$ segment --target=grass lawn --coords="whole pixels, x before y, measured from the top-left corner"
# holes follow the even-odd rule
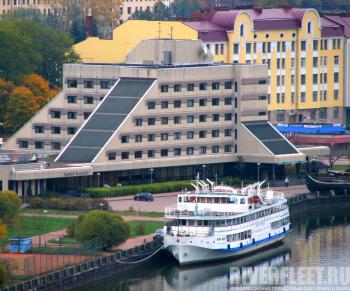
[[[333,168],[335,170],[344,170],[345,172],[346,169],[350,169],[350,165],[334,165]]]
[[[56,231],[67,227],[72,220],[73,219],[67,218],[56,218],[41,216],[25,217],[27,216],[20,216],[20,223],[18,227],[13,227],[9,229],[9,237],[16,236],[32,236],[44,233]]]
[[[144,235],[148,234],[153,233],[158,229],[163,227],[164,226],[164,222],[158,221],[129,221],[129,223],[131,227],[131,231],[130,235],[131,237],[135,237],[138,236],[136,232],[138,225],[143,224],[145,228]]]
[[[127,211],[115,211],[114,213],[118,214],[122,216],[139,216],[158,217],[163,217],[165,213],[161,212],[147,212]],[[90,211],[69,210],[65,210],[47,209],[47,214],[50,215],[50,214],[57,215],[79,215],[88,213]],[[31,213],[41,215],[47,215],[43,213],[43,209],[39,209],[23,208],[22,210],[21,208],[21,213]]]

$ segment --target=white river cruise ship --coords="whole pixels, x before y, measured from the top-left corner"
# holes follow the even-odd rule
[[[199,181],[194,184],[195,192],[184,192],[178,195],[177,205],[165,208],[166,225],[164,229],[164,248],[174,256],[180,265],[184,265],[205,262],[229,258],[239,257],[280,242],[287,233],[291,231],[291,226],[289,220],[289,209],[283,193],[274,191],[270,189],[260,189],[264,182],[256,183],[240,189],[233,188],[228,186],[215,186],[215,183],[208,179]]]

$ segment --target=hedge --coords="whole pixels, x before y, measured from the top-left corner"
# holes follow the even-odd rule
[[[101,209],[100,203],[104,204],[103,209],[107,209],[108,204],[105,200],[101,199],[94,199],[72,198],[52,198],[46,199],[39,197],[28,197],[29,208],[49,209],[66,210],[88,210]]]
[[[134,195],[135,194],[144,192],[157,193],[171,192],[180,191],[184,189],[192,190],[193,188],[190,181],[172,181],[170,182],[166,182],[149,184],[133,185],[118,186],[114,186],[110,188],[89,188],[85,189],[85,192],[89,193],[90,197],[97,198],[107,197],[109,193],[110,198],[111,197],[130,195]]]

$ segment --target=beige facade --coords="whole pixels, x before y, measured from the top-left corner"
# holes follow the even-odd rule
[[[170,5],[174,0],[121,0],[121,5],[119,9],[120,17],[118,21],[120,24],[131,18],[132,14],[133,14],[138,11],[147,11],[145,10],[153,11],[154,9],[154,5],[159,1],[161,1],[164,5],[169,7]]]
[[[31,9],[37,12],[39,12],[45,15],[52,14],[54,14],[54,10],[52,6],[52,1],[50,0],[1,0],[0,3],[0,15],[9,13],[11,10],[20,9]]]

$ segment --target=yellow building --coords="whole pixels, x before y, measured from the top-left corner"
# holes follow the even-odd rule
[[[106,63],[117,63],[124,62],[127,55],[132,49],[136,47],[141,40],[146,39],[171,38],[178,39],[198,39],[196,30],[178,21],[161,21],[129,20],[124,23],[113,30],[113,36],[111,40],[107,40],[96,37],[90,37],[74,46],[75,51],[79,54],[83,62]]]
[[[269,69],[269,93],[268,98],[269,108],[269,119],[275,123],[314,122],[322,122],[343,123],[343,108],[344,104],[343,87],[344,72],[343,67],[344,60],[343,52],[344,32],[343,27],[327,18],[321,17],[317,11],[312,9],[275,8],[277,9],[263,9],[216,11],[210,20],[190,22],[141,21],[130,20],[113,30],[113,40],[102,40],[95,38],[90,38],[76,45],[75,49],[80,54],[83,61],[94,62],[124,62],[127,54],[141,39],[156,38],[195,39],[199,38],[207,45],[208,49],[214,56],[215,62],[234,63],[248,63],[267,64]]]

